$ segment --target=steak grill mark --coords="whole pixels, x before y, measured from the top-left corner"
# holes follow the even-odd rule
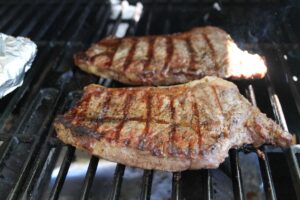
[[[211,58],[214,63],[214,67],[216,72],[218,72],[218,68],[219,69],[216,57],[216,53],[214,48],[213,45],[205,32],[202,32],[202,35],[209,48],[211,56]]]
[[[200,117],[198,107],[196,102],[193,102],[192,107],[193,115],[197,118],[196,123],[196,131],[198,138],[198,146],[200,147],[202,144],[202,138],[200,126]],[[190,146],[189,148],[191,149]]]
[[[111,92],[107,92],[106,94],[106,98],[104,103],[103,106],[102,110],[101,110],[99,115],[97,119],[98,122],[102,123],[106,116],[107,110],[108,112],[110,102],[111,100],[112,94]]]
[[[150,92],[146,92],[146,114],[145,127],[142,134],[139,139],[139,148],[142,149],[144,148],[144,137],[149,134],[150,124],[152,122],[151,113],[151,107],[152,109],[151,100],[152,98],[150,94],[148,93]],[[164,123],[162,124],[169,124],[167,123],[169,122],[163,121]],[[157,121],[154,123],[158,123]],[[162,121],[161,119],[160,121]],[[153,120],[154,122],[154,119]]]
[[[109,44],[111,43],[104,45],[103,43],[102,45],[106,46],[112,49],[109,50],[111,51],[106,51],[106,54],[107,56],[110,60],[106,63],[106,67],[111,68],[113,63],[114,56],[117,52],[118,49],[122,42],[122,40],[121,39],[116,39],[118,40],[113,43],[114,44]],[[92,62],[96,61],[94,60],[100,55],[104,53],[98,53],[100,54],[95,54],[95,55],[91,57],[91,62]]]
[[[174,144],[176,131],[176,127],[181,126],[179,127],[192,128],[197,135],[198,139],[198,145],[201,146],[202,142],[202,138],[199,119],[200,119],[199,110],[196,102],[192,102],[192,109],[193,115],[197,118],[197,122],[195,128],[190,124],[180,123],[176,123],[175,119],[176,117],[176,113],[174,103],[175,97],[169,96],[170,103],[171,121],[169,122],[165,120],[160,119],[156,119],[151,116],[151,110],[152,106],[151,101],[152,97],[149,91],[145,92],[146,100],[146,118],[138,117],[134,117],[128,118],[128,114],[131,104],[131,100],[134,94],[134,93],[127,94],[124,104],[123,111],[123,118],[113,117],[106,117],[106,114],[110,108],[110,102],[112,97],[112,93],[108,91],[104,94],[106,94],[105,100],[103,106],[97,119],[90,119],[91,121],[95,121],[97,125],[95,128],[95,132],[104,122],[110,122],[119,123],[116,127],[116,131],[114,141],[118,141],[122,129],[127,121],[135,121],[145,123],[145,127],[141,136],[139,140],[139,146],[143,149],[144,144],[143,140],[145,136],[149,134],[150,124],[153,123],[159,124],[170,125],[171,129],[169,133],[169,141],[171,141],[170,146],[170,154],[177,153],[172,151],[176,148],[173,148]],[[223,116],[223,110],[215,87],[211,86],[212,91],[215,97],[215,100]],[[83,105],[88,106],[91,99],[89,94],[83,101]],[[191,146],[190,145],[188,151],[190,155],[191,150]],[[195,99],[194,95],[192,99]]]
[[[218,94],[216,88],[213,86],[211,86],[212,89],[216,100],[217,102],[217,104],[222,114],[223,114],[223,110]]]
[[[138,36],[133,36],[122,38],[106,38],[91,47],[85,52],[85,56],[79,53],[74,56],[75,64],[84,71],[103,77],[109,78],[123,83],[137,85],[154,85],[158,86],[185,83],[192,80],[201,78],[207,75],[216,76],[223,78],[247,79],[264,77],[267,70],[265,63],[262,57],[256,54],[251,54],[239,48],[227,33],[219,28],[207,26],[202,28],[195,28],[189,31],[170,35]],[[247,64],[249,59],[253,59],[254,67],[250,68]],[[249,68],[247,72],[237,70],[235,69],[244,68]],[[94,53],[99,51],[103,53],[94,56]],[[239,52],[242,56],[231,56]],[[118,59],[114,52],[118,50]],[[100,59],[95,59],[98,55]]]
[[[195,67],[195,53],[191,43],[191,38],[189,37],[185,37],[185,40],[187,48],[189,55],[189,65],[191,69],[194,69]]]
[[[123,69],[125,73],[131,63],[132,61],[132,59],[136,50],[136,46],[138,41],[136,38],[132,38],[132,43],[133,43],[131,47],[130,51],[129,51],[125,61],[124,64]]]
[[[174,142],[176,138],[175,136],[176,132],[176,126],[177,126],[175,122],[176,113],[174,105],[174,97],[173,99],[171,95],[169,98],[170,99],[170,103],[171,119],[171,131],[169,133],[169,148],[170,148],[169,152],[172,156],[173,155],[178,153],[173,151],[177,150],[176,149],[174,145]]]
[[[167,36],[166,39],[166,55],[164,65],[162,70],[163,74],[165,71],[169,71],[169,64],[172,58],[173,53],[174,49],[173,40],[172,38]]]
[[[146,71],[150,68],[152,57],[153,59],[153,53],[154,47],[155,37],[150,36],[148,42],[148,46],[149,44],[147,54],[147,59],[144,65],[144,71]]]
[[[117,125],[116,129],[117,129],[116,131],[114,140],[117,141],[119,140],[120,134],[121,131],[126,121],[128,121],[127,117],[129,110],[129,109],[131,105],[132,94],[130,93],[126,95],[125,103],[123,109],[123,117],[119,124],[120,125]]]
[[[58,137],[66,143],[88,151],[104,158],[128,165],[150,169],[177,171],[188,169],[215,168],[228,156],[227,151],[232,147],[238,147],[244,144],[253,144],[259,146],[265,142],[269,142],[282,146],[292,145],[292,136],[283,130],[273,121],[269,119],[256,108],[250,105],[241,95],[237,87],[232,83],[216,77],[208,77],[201,80],[179,86],[123,89],[119,88],[112,89],[99,86],[93,84],[87,87],[80,103],[62,117],[58,117],[54,125],[58,133]],[[112,101],[107,109],[111,117],[118,116],[119,122],[110,121],[94,131],[93,111],[98,103],[106,100],[105,95],[109,90],[112,94]],[[239,123],[228,131],[228,117],[240,117]],[[71,123],[78,112],[93,117],[84,119],[79,123]],[[222,93],[227,91],[237,102],[241,106],[241,110],[237,112],[235,104],[232,104],[232,99]],[[136,122],[126,124],[132,114],[138,118],[144,120],[142,123]],[[167,124],[162,125],[156,124],[153,118],[166,120]],[[191,107],[192,113],[185,112],[186,107]],[[266,135],[264,139],[259,139],[258,134]],[[91,143],[97,145],[91,148],[86,145]],[[74,113],[72,119],[68,117],[69,113]],[[90,105],[83,111],[81,106]],[[131,154],[124,158],[123,152]],[[264,134],[267,129],[271,134]],[[183,105],[177,107],[177,103]],[[208,160],[206,156],[213,158]],[[89,99],[88,95],[94,97]],[[83,100],[91,101],[85,103]],[[262,133],[251,133],[253,131]],[[208,99],[208,94],[212,94]],[[135,106],[130,106],[133,102]],[[235,133],[240,131],[240,135]],[[193,115],[187,117],[187,114]],[[257,129],[258,126],[263,128]]]

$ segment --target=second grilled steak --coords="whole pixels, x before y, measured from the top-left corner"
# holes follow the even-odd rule
[[[201,28],[195,28],[187,32],[169,35],[117,38],[106,38],[94,44],[85,53],[79,53],[74,56],[75,64],[83,70],[90,73],[106,78],[110,78],[124,83],[136,85],[169,85],[182,83],[201,78],[207,75],[225,78],[263,78],[267,69],[263,60],[258,54],[250,54],[246,51],[239,49],[229,35],[224,31],[218,28],[209,26]]]
[[[103,157],[105,159],[132,166],[150,169],[156,169],[170,171],[179,171],[188,169],[215,168],[228,156],[228,150],[233,147],[239,147],[244,144],[252,144],[258,146],[264,143],[270,143],[285,147],[292,143],[292,136],[283,130],[273,121],[260,112],[258,108],[254,107],[240,94],[238,89],[233,83],[214,77],[208,77],[182,85],[167,87],[107,88],[97,85],[90,85],[86,87],[83,96],[77,105],[65,114],[58,117],[55,122],[55,127],[58,136],[63,142],[85,150],[92,154]]]

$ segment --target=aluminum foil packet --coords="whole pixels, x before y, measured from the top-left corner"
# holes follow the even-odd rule
[[[35,43],[30,40],[30,39],[22,37],[15,37],[0,33],[0,98],[11,92],[18,87],[22,85],[25,74],[30,68],[33,61],[35,57],[37,51],[37,47]]]

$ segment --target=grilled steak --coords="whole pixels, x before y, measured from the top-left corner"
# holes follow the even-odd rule
[[[124,83],[136,85],[168,85],[182,83],[201,78],[207,75],[225,78],[263,78],[267,69],[262,58],[258,54],[253,55],[239,49],[229,35],[224,31],[215,27],[205,27],[203,28],[195,28],[188,32],[169,35],[138,37],[114,38],[110,37],[102,40],[96,43],[84,53],[79,53],[74,56],[75,64],[83,70],[96,75],[117,80]]]
[[[65,114],[57,117],[54,124],[58,136],[62,141],[101,157],[105,159],[136,167],[172,171],[179,171],[188,169],[215,168],[227,157],[229,148],[238,147],[244,144],[252,144],[258,146],[264,143],[269,143],[281,146],[287,146],[292,143],[292,135],[282,130],[277,124],[260,112],[258,108],[251,105],[239,92],[237,87],[232,83],[216,77],[206,77],[202,79],[178,86],[162,87],[116,88],[107,88],[93,84],[85,87],[83,96],[77,105]]]

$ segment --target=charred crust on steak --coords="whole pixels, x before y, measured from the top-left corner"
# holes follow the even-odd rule
[[[264,77],[267,71],[265,59],[257,54],[251,54],[240,49],[226,32],[217,27],[207,26],[208,27],[195,28],[189,31],[176,34],[138,37],[133,36],[122,38],[105,38],[94,44],[87,50],[83,53],[79,53],[74,56],[75,64],[84,71],[106,78],[114,79],[127,84],[138,85],[170,85],[184,83],[207,76],[217,76],[223,78],[248,79]]]
[[[293,144],[293,137],[246,100],[239,92],[238,88],[232,83],[216,77],[207,77],[203,79],[178,86],[163,87],[107,88],[93,84],[85,87],[84,93],[77,105],[64,114],[57,117],[54,124],[58,137],[64,142],[109,160],[119,162],[123,164],[150,169],[157,169],[171,171],[178,171],[188,169],[215,168],[227,157],[230,148],[237,148],[247,144],[252,144],[257,147],[265,143],[269,143],[284,147]]]

